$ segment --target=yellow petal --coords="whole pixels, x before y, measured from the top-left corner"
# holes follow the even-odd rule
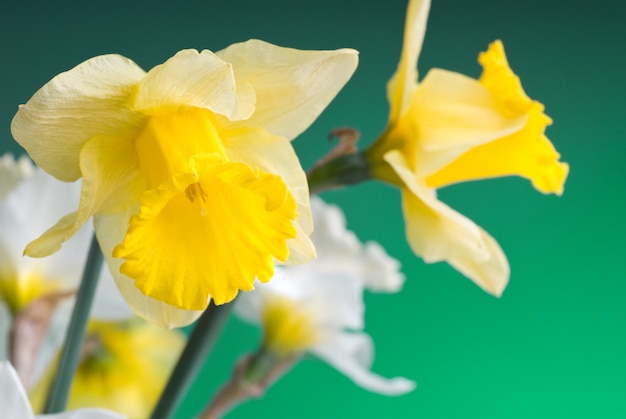
[[[489,257],[479,228],[472,221],[453,210],[443,203],[437,200],[433,190],[429,189],[412,174],[406,162],[400,152],[393,151],[384,156],[406,185],[402,190],[404,215],[405,219],[407,239],[414,252],[429,263],[445,260],[458,259],[470,259],[476,261],[485,261]]]
[[[560,156],[544,133],[546,126],[551,124],[551,120],[543,112],[543,105],[530,99],[524,92],[519,79],[512,71],[508,65],[502,44],[499,40],[491,44],[488,51],[480,55],[479,60],[484,68],[480,81],[490,92],[497,101],[502,112],[514,116],[527,116],[526,124],[521,130],[497,140],[472,149],[427,180],[430,186],[437,187],[464,181],[512,175],[518,175],[531,180],[536,189],[544,193],[555,193],[560,195],[569,169],[567,164],[559,162]]]
[[[507,286],[510,275],[510,268],[506,257],[497,242],[487,233],[481,229],[481,236],[489,257],[483,261],[477,260],[467,257],[454,258],[449,260],[450,265],[470,279],[478,285],[484,290],[495,296],[499,297]]]
[[[216,154],[196,158],[197,179],[195,183],[180,179],[167,182],[157,189],[145,192],[140,199],[142,206],[139,214],[131,219],[129,230],[123,243],[114,249],[114,256],[127,260],[121,267],[122,273],[135,280],[135,285],[145,294],[179,308],[190,310],[203,310],[211,296],[218,305],[232,300],[239,290],[252,290],[255,277],[266,283],[273,275],[273,258],[285,261],[288,256],[286,240],[297,235],[291,221],[296,218],[296,205],[282,180],[277,176],[251,170],[249,166],[239,163],[225,162]]]
[[[95,215],[94,224],[99,243],[110,271],[122,295],[130,307],[136,314],[152,323],[169,329],[186,326],[192,323],[201,315],[203,311],[194,311],[182,310],[158,300],[146,296],[137,289],[133,280],[120,272],[120,267],[124,260],[112,257],[113,248],[124,239],[127,231],[130,217],[138,210],[131,208],[123,212],[107,215]]]
[[[497,103],[488,90],[477,81],[458,73],[436,69],[429,72],[414,94],[410,109],[399,123],[399,130],[406,124],[414,127],[409,132],[410,137],[405,139],[405,156],[410,163],[413,158],[416,173],[421,176],[432,174],[446,165],[471,148],[508,135],[521,129],[526,121],[526,116],[509,116],[502,113]]]
[[[245,86],[241,88],[242,94],[237,94],[231,65],[209,51],[205,50],[200,53],[192,49],[188,49],[179,52],[164,63],[152,68],[140,84],[132,105],[134,109],[149,113],[153,110],[161,108],[190,107],[203,108],[225,116],[230,119],[247,119],[254,110],[254,92]]]
[[[294,224],[297,230],[297,237],[288,241],[289,251],[289,259],[285,262],[289,264],[297,264],[307,262],[316,256],[315,248],[309,237],[313,230],[313,224],[309,199],[309,192],[307,180],[298,158],[290,142],[283,137],[275,136],[262,129],[256,128],[241,128],[236,130],[226,131],[222,137],[228,158],[233,161],[245,162],[251,166],[259,169],[260,171],[281,176],[297,205],[298,217]]]
[[[402,52],[400,61],[397,69],[387,86],[387,93],[391,108],[390,111],[389,124],[395,123],[403,115],[408,111],[413,94],[417,84],[418,73],[417,72],[417,63],[423,42],[425,34],[430,5],[430,0],[411,0],[407,9]]]
[[[118,55],[106,55],[92,58],[65,72],[58,75],[45,85],[24,105],[20,107],[11,124],[11,132],[19,144],[24,147],[36,164],[52,175],[63,181],[74,181],[81,176],[79,165],[79,153],[84,144],[95,135],[109,135],[131,139],[140,127],[143,120],[142,116],[131,111],[126,102],[136,84],[144,77],[145,73],[132,61]]]
[[[325,108],[349,79],[355,70],[358,62],[357,51],[350,49],[343,49],[332,51],[305,51],[280,47],[258,40],[250,40],[246,42],[234,44],[216,54],[225,61],[231,63],[237,83],[250,83],[256,94],[256,108],[252,117],[236,126],[255,126],[264,128],[271,133],[292,139],[305,130]]]
[[[138,171],[138,164],[133,144],[124,138],[96,136],[86,143],[80,152],[80,167],[83,177],[79,207],[78,211],[62,218],[58,223],[26,247],[25,254],[34,257],[42,257],[47,256],[59,250],[62,244],[76,233],[91,216],[98,212],[114,212],[130,205],[135,201],[139,193],[143,189],[144,183]]]
[[[307,308],[300,306],[297,302],[281,296],[275,295],[268,298],[263,309],[263,321],[264,339],[263,346],[269,349],[279,357],[302,353],[309,349],[321,339],[321,327],[315,322],[316,318]]]

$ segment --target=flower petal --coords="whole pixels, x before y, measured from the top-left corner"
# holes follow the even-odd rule
[[[526,115],[517,115],[511,116],[503,113],[499,105],[490,92],[477,81],[461,74],[435,68],[429,72],[415,92],[410,109],[400,124],[413,125],[416,144],[406,151],[417,161],[416,171],[421,177],[434,173],[451,162],[471,148],[509,135],[522,129],[528,119]]]
[[[149,113],[151,109],[182,106],[203,108],[224,116],[231,120],[247,119],[254,111],[255,96],[253,90],[244,85],[235,87],[235,82],[231,65],[210,51],[205,50],[200,53],[196,50],[189,49],[180,51],[166,62],[151,69],[140,84],[132,105],[134,109]]]
[[[84,145],[80,154],[80,166],[83,177],[79,210],[62,218],[57,224],[48,230],[39,238],[30,243],[25,250],[25,254],[34,257],[42,257],[47,256],[58,251],[63,243],[76,233],[91,216],[98,212],[118,211],[132,204],[143,187],[145,182],[140,176],[135,151],[132,143],[123,138],[115,137],[95,136]]]
[[[423,42],[425,34],[430,6],[430,0],[411,0],[408,6],[406,17],[402,52],[400,61],[397,69],[395,73],[388,83],[387,88],[387,93],[391,108],[390,111],[389,123],[392,124],[396,122],[408,111],[417,82],[418,77],[417,70],[417,63]]]
[[[482,289],[495,296],[500,297],[508,283],[510,275],[510,268],[506,257],[499,245],[488,233],[481,229],[481,233],[483,242],[489,255],[488,259],[484,261],[479,261],[468,258],[455,258],[448,261],[453,267],[481,287]]]
[[[518,175],[529,179],[537,189],[544,193],[555,193],[560,195],[569,169],[567,164],[559,162],[559,154],[544,133],[546,126],[551,124],[551,119],[543,113],[544,108],[542,104],[529,98],[523,90],[520,80],[510,68],[507,61],[502,43],[498,40],[490,45],[488,51],[480,54],[479,59],[484,69],[479,82],[487,88],[505,113],[520,116],[527,115],[527,122],[521,130],[497,140],[471,149],[449,165],[426,180],[432,187],[443,186],[462,181],[512,175]]]
[[[114,251],[114,256],[126,259],[121,269],[124,274],[135,279],[136,286],[145,294],[180,308],[191,310],[200,310],[206,308],[210,296],[218,305],[234,299],[239,290],[252,290],[255,277],[266,283],[273,275],[274,258],[285,261],[288,256],[286,240],[295,236],[296,232],[292,224],[297,206],[280,177],[252,170],[246,164],[224,161],[215,154],[192,159],[192,166],[197,164],[197,180],[175,179],[162,185],[158,189],[145,192],[140,198],[142,206],[138,215],[132,218],[126,238]]]
[[[89,139],[96,135],[113,135],[119,137],[132,138],[140,127],[143,117],[131,111],[127,105],[128,98],[136,84],[143,78],[145,73],[133,61],[118,55],[105,55],[92,58],[65,72],[58,75],[45,85],[24,105],[20,107],[11,124],[11,132],[19,144],[24,147],[38,166],[59,179],[65,181],[74,181],[82,175],[79,166],[79,154],[82,147]]]
[[[273,135],[262,129],[244,128],[223,132],[222,138],[228,157],[233,161],[244,162],[253,168],[258,168],[260,171],[280,176],[287,186],[297,205],[298,217],[294,224],[297,230],[296,237],[288,241],[289,251],[289,257],[284,263],[289,264],[300,264],[313,259],[316,255],[315,248],[309,237],[313,230],[313,222],[310,208],[308,183],[297,156],[290,142],[282,137]]]
[[[418,182],[416,178],[410,171],[400,151],[390,151],[384,157],[404,182],[407,188],[402,189],[404,217],[405,217],[407,238],[414,252],[421,257],[428,263],[444,260],[467,258],[477,261],[486,261],[489,256],[479,228],[472,221],[453,210],[442,202],[438,201],[433,191]]]
[[[8,194],[22,181],[30,176],[34,170],[34,166],[28,157],[24,155],[17,160],[13,158],[12,154],[7,153],[0,157],[0,200],[5,199]]]
[[[396,377],[389,380],[369,371],[373,357],[373,342],[367,334],[355,333],[337,332],[333,338],[324,341],[316,346],[311,352],[315,354],[363,388],[370,391],[390,396],[401,395],[412,391],[415,387],[415,382],[402,377]]]
[[[10,340],[10,332],[12,321],[12,316],[9,308],[5,302],[0,298],[0,360],[8,359],[9,353],[9,349],[8,344]]]
[[[246,121],[234,125],[262,127],[274,134],[293,139],[307,128],[327,106],[349,79],[355,70],[358,62],[357,51],[350,49],[343,49],[332,51],[305,51],[280,47],[258,40],[250,40],[246,42],[234,44],[216,54],[224,60],[232,64],[237,83],[250,83],[256,94],[256,108],[254,114]]]
[[[0,406],[2,406],[2,413],[5,417],[10,418],[30,419],[34,417],[27,395],[13,366],[7,361],[0,361]]]
[[[133,280],[120,273],[120,267],[124,260],[112,257],[113,248],[119,243],[123,241],[127,231],[129,219],[138,209],[130,208],[124,212],[107,215],[95,215],[94,220],[94,225],[100,246],[111,273],[117,284],[122,295],[130,307],[136,314],[152,323],[168,328],[182,327],[190,324],[201,315],[203,311],[192,311],[182,310],[142,294],[135,286]]]
[[[109,410],[102,409],[96,408],[90,408],[86,409],[82,409],[76,410],[60,413],[55,414],[37,415],[34,417],[37,419],[68,419],[127,419],[127,416],[122,414],[116,413]]]

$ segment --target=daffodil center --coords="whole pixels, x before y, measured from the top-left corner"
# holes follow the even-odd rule
[[[37,274],[30,274],[17,278],[0,278],[0,297],[8,306],[14,316],[29,304],[36,299],[45,295],[53,293],[59,290],[59,284],[55,281],[50,281]]]
[[[290,300],[280,297],[272,297],[266,304],[263,321],[265,333],[264,342],[264,346],[274,353],[278,356],[287,356],[304,352],[310,348],[320,340],[320,331],[316,324],[314,315],[304,307],[298,305]]]
[[[160,185],[178,175],[190,172],[190,159],[197,155],[216,154],[228,161],[225,151],[217,129],[212,121],[212,114],[208,110],[196,108],[188,108],[180,110],[166,111],[151,116],[135,142],[135,146],[141,170],[146,178],[148,189],[155,189]],[[196,201],[198,189],[190,189],[187,197],[192,201]]]

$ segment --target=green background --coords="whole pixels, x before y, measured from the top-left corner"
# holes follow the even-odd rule
[[[228,417],[316,418],[320,417],[475,418],[626,418],[626,279],[623,254],[626,229],[623,216],[626,145],[626,52],[626,7],[620,1],[434,0],[419,68],[421,76],[436,66],[478,77],[477,54],[496,38],[502,38],[511,64],[530,96],[544,103],[555,124],[546,132],[572,170],[562,197],[542,196],[525,179],[507,178],[459,185],[440,191],[441,199],[477,222],[498,240],[512,264],[511,283],[500,300],[488,295],[445,264],[426,265],[412,254],[405,240],[398,191],[380,184],[368,184],[322,195],[345,208],[349,226],[363,240],[376,240],[402,262],[407,281],[402,292],[394,295],[367,295],[366,328],[376,341],[375,371],[386,376],[402,375],[417,381],[419,387],[407,396],[392,398],[366,392],[320,361],[305,359],[270,389],[264,398],[239,405]],[[400,52],[406,1],[208,1],[146,2],[106,1],[99,5],[64,1],[36,2],[28,0],[0,5],[0,152],[21,152],[10,136],[9,123],[17,107],[53,76],[95,55],[120,52],[148,70],[183,48],[218,50],[234,42],[257,38],[285,46],[307,49],[358,48],[361,63],[352,80],[315,124],[294,143],[305,169],[330,148],[324,139],[331,128],[347,125],[361,129],[365,146],[385,127],[388,109],[384,85],[394,71]],[[237,357],[258,344],[258,329],[231,318],[216,348],[176,417],[186,419],[199,411],[219,385],[226,380]]]

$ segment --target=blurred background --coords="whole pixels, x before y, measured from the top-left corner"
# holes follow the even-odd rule
[[[626,418],[626,292],[624,199],[626,172],[626,52],[626,4],[612,0],[433,0],[426,38],[418,66],[421,76],[435,66],[478,77],[477,54],[496,38],[503,40],[511,65],[531,97],[544,103],[554,123],[546,133],[572,169],[562,197],[540,195],[525,179],[507,178],[457,185],[440,191],[440,198],[490,232],[505,250],[512,268],[511,283],[500,300],[488,295],[445,264],[427,265],[413,255],[405,241],[399,191],[373,183],[321,195],[345,209],[348,225],[363,241],[376,240],[401,261],[407,278],[403,291],[396,295],[366,294],[366,329],[376,341],[376,357],[373,370],[387,377],[402,375],[418,382],[416,391],[396,399],[366,392],[327,365],[315,359],[305,359],[269,390],[264,398],[240,405],[226,417],[316,418],[320,417],[471,418]],[[281,45],[303,49],[357,48],[360,52],[360,65],[351,81],[313,126],[293,143],[306,169],[330,148],[325,135],[336,126],[354,126],[362,132],[362,147],[370,143],[386,125],[388,109],[384,85],[395,70],[400,53],[406,1],[343,0],[215,1],[120,1],[94,2],[21,0],[0,5],[0,152],[23,153],[10,135],[10,122],[17,108],[50,78],[93,56],[112,52],[126,55],[147,70],[184,48],[219,50],[235,42],[258,38]],[[254,349],[259,341],[259,330],[232,317],[175,418],[188,418],[199,412],[220,384],[226,381],[239,354]]]

